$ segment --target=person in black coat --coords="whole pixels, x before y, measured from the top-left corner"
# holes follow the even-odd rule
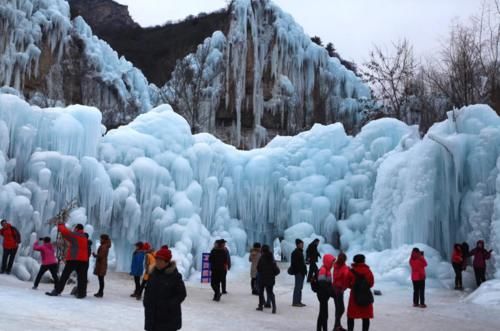
[[[209,258],[211,273],[211,286],[214,292],[213,301],[220,301],[221,295],[221,285],[224,279],[226,273],[226,269],[229,262],[228,259],[228,255],[221,240],[217,240],[210,254]]]
[[[268,245],[263,245],[261,250],[262,254],[258,262],[257,267],[258,280],[259,292],[259,304],[256,310],[262,311],[265,302],[264,297],[264,289],[266,290],[267,296],[268,301],[270,301],[272,308],[272,313],[275,314],[276,312],[276,307],[275,296],[273,292],[273,288],[275,284],[275,277],[279,274],[280,270],[276,263]]]
[[[293,294],[293,301],[292,306],[297,307],[303,307],[306,305],[301,302],[302,296],[302,290],[305,277],[307,273],[307,269],[304,258],[303,249],[303,241],[299,239],[296,239],[296,249],[292,252],[291,257],[291,265],[290,269],[295,278],[295,284]]]
[[[315,277],[318,271],[317,263],[321,256],[318,251],[319,239],[314,239],[308,246],[306,250],[306,261],[309,265],[309,271],[307,279],[307,282],[310,282],[312,277]]]
[[[161,248],[155,255],[156,263],[145,289],[143,304],[145,309],[145,331],[175,331],[181,329],[182,325],[182,319],[181,304],[186,297],[186,289],[181,275],[177,270],[175,261],[171,261],[172,255],[171,251],[167,248]]]

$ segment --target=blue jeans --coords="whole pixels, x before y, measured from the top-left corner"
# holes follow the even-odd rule
[[[301,303],[302,299],[302,290],[305,277],[305,275],[298,273],[299,274],[295,274],[295,284],[293,294],[293,304],[297,304]]]

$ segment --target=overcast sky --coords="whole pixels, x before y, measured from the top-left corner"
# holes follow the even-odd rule
[[[361,63],[365,61],[373,44],[382,45],[388,45],[392,42],[405,37],[410,40],[418,56],[425,56],[437,49],[440,43],[448,35],[449,27],[453,20],[467,21],[471,15],[476,14],[480,9],[481,0],[308,0],[273,0],[285,11],[291,14],[310,36],[318,34],[325,43],[332,41],[343,57]],[[200,12],[209,12],[225,6],[226,0],[116,0],[128,6],[133,19],[143,26],[149,26],[161,24],[168,20],[176,20],[181,19],[191,14],[195,15]]]

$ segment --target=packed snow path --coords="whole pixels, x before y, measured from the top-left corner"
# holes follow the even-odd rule
[[[43,293],[52,287],[48,284],[41,284],[37,292],[31,289],[31,283],[20,281],[11,276],[0,275],[0,310],[2,314],[2,330],[73,331],[88,330],[143,330],[143,304],[129,297],[133,282],[127,274],[113,273],[107,277],[104,299],[97,299],[92,296],[97,286],[96,278],[91,276],[88,291],[89,297],[84,300],[76,300],[68,294],[71,286],[67,287],[62,297],[48,297]],[[318,310],[318,302],[306,284],[304,291],[305,308],[294,308],[290,305],[293,287],[293,278],[282,272],[278,278],[275,292],[277,296],[277,315],[272,315],[269,310],[262,312],[255,311],[258,297],[248,294],[249,281],[247,273],[233,274],[228,283],[228,294],[218,303],[211,302],[212,292],[208,286],[195,283],[187,283],[188,296],[182,307],[183,311],[183,330],[193,331],[202,330],[226,331],[263,330],[290,330],[304,331],[314,329]],[[372,322],[371,330],[440,331],[446,330],[463,331],[471,331],[475,330],[488,331],[498,330],[498,316],[500,308],[488,307],[466,303],[461,300],[462,293],[444,289],[432,289],[427,291],[428,307],[426,310],[411,307],[411,292],[409,288],[385,286],[381,284],[376,288],[382,289],[384,296],[376,297],[375,310],[375,318]],[[329,312],[330,316],[329,327],[333,327],[334,303],[330,302]],[[361,330],[360,322],[354,330]]]

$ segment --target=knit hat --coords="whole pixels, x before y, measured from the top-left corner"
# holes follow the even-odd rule
[[[300,239],[296,239],[295,242],[296,245],[298,245],[304,242]]]
[[[143,244],[142,249],[146,251],[147,251],[151,250],[151,245],[147,242]]]
[[[162,248],[156,252],[155,257],[157,259],[161,259],[167,262],[170,262],[172,258],[172,254],[170,250],[167,248]]]

